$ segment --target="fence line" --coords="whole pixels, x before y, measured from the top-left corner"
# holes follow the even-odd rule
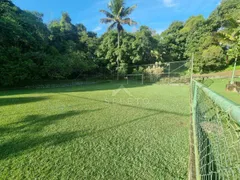
[[[203,85],[194,80],[192,86],[192,102],[193,124],[194,141],[195,153],[195,162],[197,179],[239,179],[240,175],[240,107],[209,89]]]

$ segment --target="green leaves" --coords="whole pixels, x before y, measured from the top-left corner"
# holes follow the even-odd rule
[[[224,66],[225,66],[225,58],[223,49],[221,47],[214,45],[213,45],[204,50],[203,51],[202,55],[203,63],[202,62],[203,66],[200,68],[202,68],[204,72],[208,72],[214,69],[216,70],[221,67]]]
[[[119,32],[123,30],[123,29],[122,25],[126,24],[130,26],[135,25],[138,23],[136,22],[131,19],[126,16],[128,16],[132,13],[137,6],[136,5],[129,7],[125,7],[125,5],[124,0],[111,0],[108,6],[111,12],[109,12],[105,10],[100,10],[100,12],[104,14],[107,17],[105,18],[100,19],[100,22],[106,24],[113,23],[109,26],[108,30],[112,30],[113,28],[117,28]]]
[[[118,69],[121,69],[121,73],[126,71],[127,67],[128,73],[132,73],[133,69],[129,68],[133,65],[142,64],[156,63],[154,62],[161,60],[161,53],[159,50],[158,41],[154,38],[151,30],[147,26],[142,26],[139,31],[135,33],[131,33],[123,32],[121,38],[121,44],[119,49],[117,48],[118,44],[117,45],[118,39],[118,35],[115,31],[111,31],[106,33],[101,37],[101,41],[97,51],[98,58],[105,62],[110,70],[115,71],[117,67],[116,60],[121,53],[120,66]]]
[[[157,38],[159,41],[161,49],[162,52],[161,52],[163,59],[163,61],[169,62],[170,61],[181,61],[185,60],[184,54],[185,50],[186,36],[182,31],[184,26],[183,22],[176,21],[171,24],[169,28],[165,31]]]
[[[111,18],[103,18],[99,21],[102,23],[106,24],[110,23],[115,22],[115,20]]]
[[[120,45],[120,33],[124,31],[123,25],[125,25],[126,24],[130,26],[138,24],[137,23],[129,18],[126,17],[131,14],[136,7],[137,6],[127,7],[126,9],[125,5],[124,0],[111,0],[108,6],[109,10],[110,8],[111,13],[104,10],[100,10],[100,12],[104,13],[107,17],[108,18],[103,18],[99,21],[104,24],[113,23],[109,26],[108,30],[112,30],[112,29],[116,28],[118,32],[118,43],[117,50],[115,50],[115,54],[119,55],[118,56],[116,59],[117,68],[116,69],[118,72],[121,68],[119,66],[119,61],[123,60],[122,59],[122,52]]]
[[[125,8],[124,7],[120,16],[122,17],[126,17],[130,15],[131,13],[132,15],[132,13],[137,7],[137,5],[133,5],[133,6]]]
[[[96,34],[91,32],[87,32],[86,28],[83,24],[72,25],[70,16],[66,13],[63,13],[61,20],[54,20],[47,26],[42,22],[43,13],[24,11],[18,8],[10,1],[1,1],[0,6],[1,15],[0,22],[1,29],[0,34],[0,77],[1,75],[0,85],[9,86],[13,86],[26,80],[47,79],[57,79],[76,78],[81,73],[88,73],[94,71],[96,67],[96,58],[95,51],[98,45]]]
[[[218,32],[217,35],[218,40],[226,46],[228,50],[227,49],[227,54],[228,54],[230,58],[234,59],[239,57],[240,55],[240,23],[238,23],[238,21],[231,18],[225,21],[225,28]]]
[[[106,17],[110,18],[114,18],[114,15],[109,12],[105,10],[101,10],[99,11],[103,13],[107,16]]]
[[[128,24],[129,26],[136,25],[137,25],[137,22],[136,22],[129,18],[126,18],[122,20],[123,25],[124,24]]]
[[[111,11],[114,16],[117,16],[119,13],[122,7],[124,7],[125,3],[124,4],[124,0],[111,0],[109,4],[108,3],[108,7]]]

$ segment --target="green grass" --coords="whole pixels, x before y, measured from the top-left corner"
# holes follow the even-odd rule
[[[205,81],[208,81],[204,83],[208,86],[209,86],[209,88],[221,95],[232,101],[237,104],[240,104],[240,94],[236,92],[230,92],[226,91],[226,85],[229,83],[230,79],[209,79]],[[240,78],[238,78],[234,80],[239,81],[240,81]]]
[[[232,71],[234,69],[234,65],[231,65],[224,70],[225,71]],[[236,70],[240,70],[240,65],[238,65],[237,67],[236,65]]]
[[[160,85],[138,86],[127,85],[128,93],[121,91],[116,94],[116,90],[121,84],[107,84],[91,85],[82,87],[36,90],[28,90],[0,92],[0,179],[116,179],[187,179],[189,148],[188,139],[189,127],[189,91],[187,86],[174,86]]]

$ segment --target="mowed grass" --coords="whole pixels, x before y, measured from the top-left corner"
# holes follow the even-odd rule
[[[92,85],[80,87],[40,90],[29,90],[2,92],[0,96],[0,179],[116,179],[186,179],[188,171],[189,141],[189,88],[185,86],[178,86],[156,85],[141,86],[127,85],[125,90],[117,91],[121,84],[115,83]]]
[[[235,103],[240,105],[240,93],[234,92],[230,92],[226,91],[226,86],[230,81],[230,79],[213,79],[211,80],[206,80],[205,84],[211,89],[219,94],[232,101]],[[240,83],[240,78],[236,78],[235,81],[239,81]]]

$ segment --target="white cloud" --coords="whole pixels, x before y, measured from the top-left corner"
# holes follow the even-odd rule
[[[97,27],[93,29],[93,32],[98,32],[102,30],[102,27],[101,26],[97,26]]]
[[[163,2],[164,6],[169,7],[173,7],[177,5],[176,1],[175,3],[174,0],[163,0]]]

